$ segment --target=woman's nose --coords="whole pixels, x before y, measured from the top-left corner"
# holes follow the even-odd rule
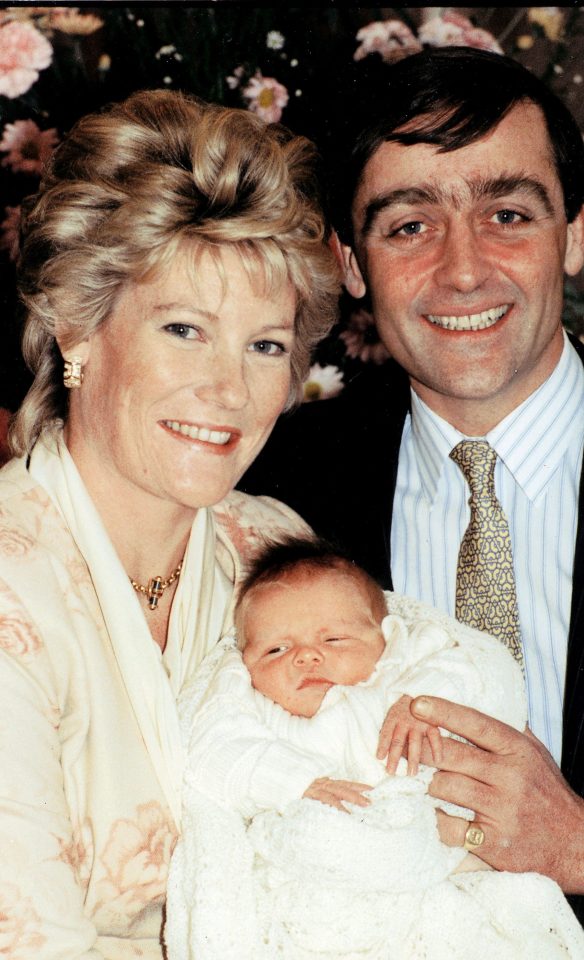
[[[245,406],[249,399],[250,394],[246,376],[245,364],[242,359],[215,355],[210,360],[209,365],[200,383],[196,387],[196,393],[202,400],[230,410],[238,410]]]

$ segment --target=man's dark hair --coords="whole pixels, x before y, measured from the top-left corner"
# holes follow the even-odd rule
[[[574,118],[562,101],[539,79],[513,59],[492,52],[462,47],[446,47],[425,51],[405,58],[390,66],[374,66],[368,77],[368,94],[358,106],[359,132],[344,130],[352,137],[353,149],[341,173],[333,198],[335,225],[343,241],[352,242],[351,205],[365,165],[379,146],[385,142],[396,142],[404,145],[423,144],[435,145],[441,153],[457,150],[483,137],[500,122],[507,113],[520,103],[530,101],[540,109],[544,118],[559,179],[562,187],[567,220],[572,223],[584,202],[584,147],[581,134]],[[407,132],[395,133],[407,124]],[[357,84],[354,94],[359,97]]]
[[[238,598],[235,610],[236,626],[243,601],[252,590],[261,585],[275,583],[293,573],[303,571],[334,571],[343,572],[361,582],[369,594],[374,612],[380,619],[387,613],[383,588],[364,570],[355,564],[341,547],[330,541],[316,537],[295,537],[291,536],[280,542],[272,542],[252,560],[238,589]]]

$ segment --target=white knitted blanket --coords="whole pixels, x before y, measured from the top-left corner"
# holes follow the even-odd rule
[[[432,771],[427,768],[417,777],[386,777],[373,789],[369,808],[354,807],[349,815],[309,799],[296,800],[281,811],[260,812],[250,819],[203,794],[195,777],[186,777],[183,801],[183,834],[173,856],[168,887],[166,939],[169,960],[482,960],[487,956],[497,960],[584,960],[584,935],[558,886],[539,875],[485,872],[450,874],[461,861],[461,851],[441,844],[437,833],[434,804],[425,792]],[[219,644],[201,667],[196,684],[190,688],[186,725],[191,724],[230,650]]]

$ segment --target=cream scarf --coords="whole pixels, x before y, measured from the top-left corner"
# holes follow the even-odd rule
[[[47,492],[62,515],[89,569],[113,651],[117,660],[136,718],[165,796],[178,828],[180,821],[183,758],[176,704],[177,694],[208,651],[220,639],[230,604],[233,586],[217,563],[215,523],[211,509],[199,509],[193,525],[171,611],[168,640],[164,655],[152,638],[143,609],[61,436],[45,435],[34,446],[29,467],[30,474]]]

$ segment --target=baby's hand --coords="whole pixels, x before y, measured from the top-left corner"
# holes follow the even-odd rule
[[[343,804],[343,800],[364,807],[369,805],[371,801],[363,795],[364,791],[371,790],[372,786],[356,782],[332,779],[324,777],[315,780],[304,793],[303,797],[314,799],[337,808],[345,812],[349,812]]]
[[[376,757],[382,761],[387,755],[386,767],[389,773],[395,773],[398,762],[407,746],[407,774],[417,775],[419,765],[423,740],[427,738],[435,765],[439,764],[442,758],[441,735],[438,728],[425,723],[413,717],[409,708],[412,701],[411,696],[403,695],[389,710],[382,726]]]

